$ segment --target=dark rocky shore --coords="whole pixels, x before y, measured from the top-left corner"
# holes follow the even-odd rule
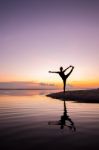
[[[80,102],[91,103],[99,103],[99,87],[98,89],[86,90],[82,90],[68,91],[64,92],[66,93],[61,92],[48,94],[47,96],[51,97],[52,98],[63,100],[69,101],[67,100]]]

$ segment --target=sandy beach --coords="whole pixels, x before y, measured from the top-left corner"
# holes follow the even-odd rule
[[[71,100],[79,102],[90,103],[99,103],[99,88],[97,89],[87,90],[83,90],[69,91],[64,92],[66,93],[61,92],[48,94],[47,96],[51,97],[52,98],[63,100],[67,100],[66,101],[70,100],[71,102]]]

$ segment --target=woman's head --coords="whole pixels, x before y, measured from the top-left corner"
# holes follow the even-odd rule
[[[60,71],[63,71],[63,67],[60,67]]]

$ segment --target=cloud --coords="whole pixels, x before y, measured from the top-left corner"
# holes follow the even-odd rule
[[[30,82],[0,82],[0,89],[56,89],[57,87],[53,84],[42,83]]]

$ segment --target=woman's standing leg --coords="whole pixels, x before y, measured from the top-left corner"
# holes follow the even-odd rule
[[[64,80],[63,83],[63,88],[65,94],[66,84],[66,80]]]

